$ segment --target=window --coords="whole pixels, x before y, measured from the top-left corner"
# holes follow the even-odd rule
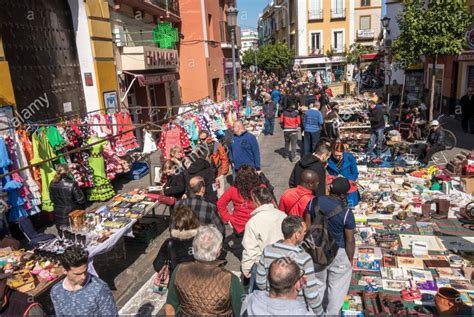
[[[368,6],[370,6],[370,0],[361,0],[361,7]]]
[[[344,0],[332,0],[332,4],[331,17],[334,18],[344,18],[345,16]]]
[[[321,49],[322,51],[322,47],[321,40],[322,42],[322,37],[320,32],[315,32],[310,34],[310,53],[313,54],[320,54]]]
[[[371,17],[369,16],[360,16],[359,27],[360,30],[366,30],[371,29]]]
[[[309,0],[309,20],[319,20],[323,18],[322,13],[322,6],[321,1],[323,0]]]
[[[334,42],[333,49],[336,50],[337,52],[341,52],[342,51],[344,46],[343,39],[343,31],[334,31],[333,34],[333,44]]]

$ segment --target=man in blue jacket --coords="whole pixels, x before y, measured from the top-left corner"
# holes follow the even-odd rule
[[[275,116],[276,117],[278,116],[278,112],[280,104],[281,98],[281,92],[278,85],[276,85],[271,93],[271,98],[276,107]]]
[[[321,130],[321,127],[324,121],[321,112],[319,111],[320,105],[319,101],[315,101],[314,103],[309,105],[309,109],[306,113],[303,120],[304,136],[304,146],[303,155],[305,155],[314,152],[316,147],[319,142]]]
[[[233,164],[233,166],[235,173],[243,164],[249,165],[253,167],[257,170],[260,170],[260,154],[258,142],[255,136],[246,130],[241,120],[239,120],[234,122],[233,128],[234,136],[230,148],[230,158]]]

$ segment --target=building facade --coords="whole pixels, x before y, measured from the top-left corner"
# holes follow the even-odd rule
[[[131,110],[135,122],[160,120],[172,106],[180,104],[179,78],[179,30],[181,22],[178,0],[144,1],[125,0],[117,1],[110,0],[111,12],[111,31],[114,41],[114,54],[116,62],[117,74],[119,85],[119,102]]]
[[[231,29],[227,22],[226,12],[229,7],[237,4],[232,0],[180,0],[180,7],[182,23],[181,27],[180,56],[180,65],[179,69],[182,101],[185,103],[195,101],[208,96],[216,102],[232,97],[234,83],[233,79]],[[239,56],[238,49],[240,45],[240,29],[236,26],[235,35],[237,45],[236,56]],[[237,75],[238,87],[240,87],[240,63],[237,59]]]
[[[355,26],[354,30],[355,32],[355,42],[368,46],[375,47],[378,43],[377,39],[381,31],[382,5],[382,0],[355,0],[354,16]]]
[[[297,20],[296,12],[297,4],[297,0],[276,0],[264,8],[261,16],[259,19],[258,27],[259,37],[261,40],[261,45],[281,43],[290,43],[289,46],[291,49],[295,49],[296,30],[297,26],[296,22]],[[289,18],[290,23],[286,22]]]
[[[258,47],[258,32],[254,30],[250,29],[243,29],[241,33],[241,49],[240,51],[241,55],[246,51],[250,49],[255,49],[253,48]]]

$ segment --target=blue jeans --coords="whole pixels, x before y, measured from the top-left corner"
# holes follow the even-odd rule
[[[274,131],[275,118],[266,119],[268,118],[265,119],[264,130],[264,134],[266,135],[271,134],[269,135],[273,135]]]
[[[367,154],[372,157],[374,156],[374,146],[375,148],[375,156],[378,157],[381,155],[382,150],[383,146],[384,134],[384,128],[383,128],[375,130],[373,128],[368,146],[368,150]]]
[[[249,283],[248,292],[250,294],[255,290],[257,290],[256,283],[257,268],[257,264],[254,264],[251,269],[251,274]]]
[[[280,102],[275,102],[275,117],[277,118],[279,117],[278,112],[279,114],[279,110]]]
[[[319,143],[321,131],[315,132],[306,132],[305,130],[304,134],[303,155],[309,154],[314,152],[317,145]]]

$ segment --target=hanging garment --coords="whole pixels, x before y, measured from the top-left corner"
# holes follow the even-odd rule
[[[34,156],[32,160],[31,159],[31,164],[35,164],[51,158],[55,156],[54,152],[48,140],[46,132],[41,129],[32,134],[32,143]],[[49,190],[49,186],[54,177],[56,173],[52,161],[48,161],[39,165],[42,185],[41,184],[42,192],[42,210],[52,212],[54,209],[53,203],[50,199]]]
[[[143,136],[144,134],[144,140],[143,153],[147,153],[146,154],[155,152],[157,149],[156,141],[150,132],[144,129]]]
[[[2,178],[2,190],[8,194],[8,204],[10,208],[8,212],[8,222],[14,222],[20,217],[25,216],[29,215],[23,207],[25,200],[21,196],[18,190],[23,186],[21,182],[16,181],[12,179],[13,178],[9,175]],[[12,162],[9,157],[6,145],[3,137],[0,137],[0,173],[3,174],[7,173]]]
[[[33,150],[33,148],[30,140],[29,140],[27,132],[24,130],[19,130],[17,136],[18,134],[19,139],[24,150],[24,153],[28,164],[27,165],[31,164],[34,155]],[[37,166],[30,168],[30,171],[34,180],[38,187],[39,192],[41,193],[41,176],[40,171],[38,166]]]
[[[89,164],[93,170],[94,174],[94,187],[89,189],[88,190],[87,200],[92,201],[104,201],[108,200],[114,196],[115,192],[112,186],[110,181],[106,175],[105,163],[104,158],[102,152],[103,148],[106,144],[106,141],[93,145],[91,148],[89,159]],[[91,144],[101,140],[92,136],[86,143]]]
[[[139,145],[134,134],[132,130],[134,126],[132,122],[130,114],[121,112],[118,112],[114,114],[117,121],[118,127],[117,134],[124,133],[117,137],[116,146],[116,151],[119,156],[123,156],[127,153],[131,151],[139,148]]]
[[[104,157],[106,166],[106,170],[107,178],[111,180],[115,179],[116,175],[128,172],[130,169],[130,164],[126,161],[120,158],[117,154],[113,149],[109,141],[103,148],[102,154]]]
[[[179,126],[175,125],[170,129],[166,131],[167,125],[163,125],[163,129],[158,146],[163,152],[163,156],[165,160],[169,159],[170,155],[170,150],[173,145],[180,145],[182,150],[182,154],[184,155],[184,149],[190,147],[190,142],[184,129]]]
[[[62,137],[58,130],[55,126],[50,126],[46,128],[46,134],[49,142],[55,154],[59,154],[62,149],[68,145],[68,141],[67,143]],[[64,157],[60,157],[53,163],[58,164],[66,164],[66,161]]]

